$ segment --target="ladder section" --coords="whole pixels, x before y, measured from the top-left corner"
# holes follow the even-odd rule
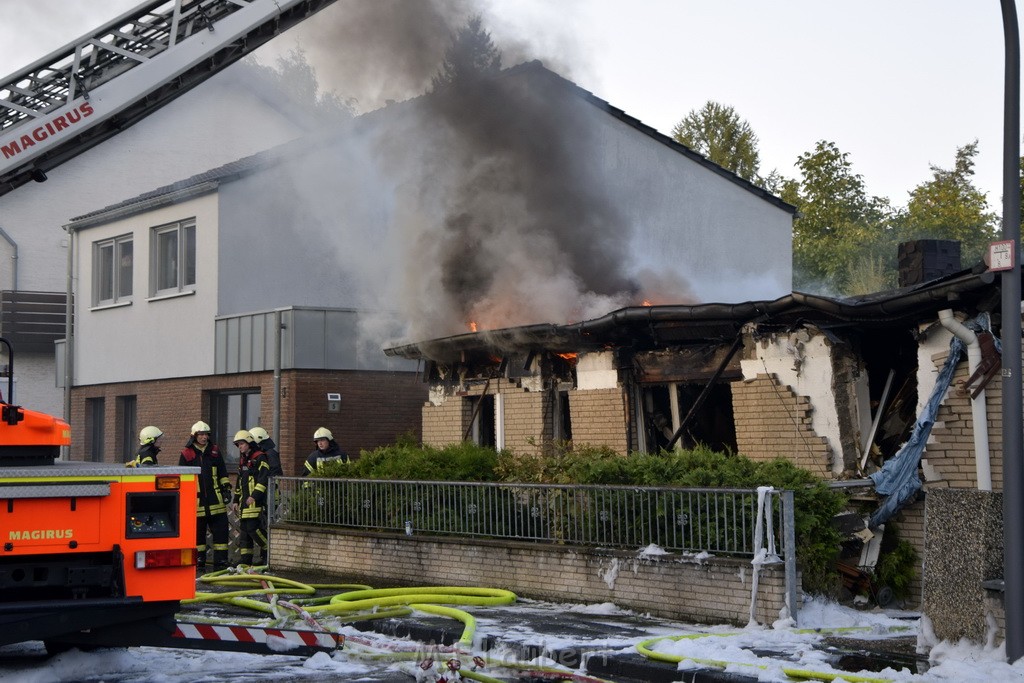
[[[45,181],[46,172],[129,126],[331,3],[335,0],[150,0],[0,81],[0,196],[30,180]]]

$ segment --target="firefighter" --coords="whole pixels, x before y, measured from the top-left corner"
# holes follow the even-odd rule
[[[266,557],[267,537],[262,511],[265,504],[270,467],[265,453],[259,449],[251,433],[246,430],[239,430],[234,437],[234,445],[239,449],[239,473],[232,507],[238,515],[241,531],[239,542],[241,557],[241,564],[251,565],[253,558],[253,545],[258,545],[261,549],[264,561]]]
[[[316,447],[307,457],[305,462],[303,476],[308,476],[316,474],[323,464],[336,461],[349,462],[348,455],[342,451],[334,439],[331,431],[321,426],[314,432],[314,442]]]
[[[210,441],[210,428],[207,423],[200,421],[192,425],[190,437],[180,455],[179,465],[200,468],[197,496],[197,530],[196,535],[197,567],[202,568],[206,566],[207,546],[207,531],[213,536],[213,563],[215,569],[222,569],[228,566],[229,530],[227,504],[231,499],[231,487],[226,466],[217,445]]]
[[[163,435],[163,432],[158,428],[154,426],[146,426],[140,431],[139,438],[140,445],[135,458],[125,465],[130,467],[149,466],[156,466],[158,463],[157,456],[161,449],[158,444],[159,440]]]
[[[260,450],[267,454],[268,462],[270,469],[270,476],[276,477],[283,476],[283,470],[281,464],[279,451],[276,444],[265,429],[256,425],[248,430],[253,437]]]

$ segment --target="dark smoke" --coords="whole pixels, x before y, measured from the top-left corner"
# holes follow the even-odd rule
[[[643,299],[628,272],[631,225],[607,191],[611,173],[599,164],[602,143],[594,117],[605,116],[571,92],[571,86],[536,63],[516,65],[528,58],[560,65],[561,76],[569,77],[565,56],[530,54],[526,46],[498,44],[506,70],[493,77],[480,77],[430,88],[454,35],[473,16],[480,15],[487,30],[487,15],[468,0],[343,0],[322,13],[302,47],[316,64],[322,84],[355,101],[357,112],[383,105],[355,127],[361,132],[347,144],[369,157],[375,167],[358,173],[387,179],[387,232],[396,235],[396,249],[362,253],[358,269],[381,279],[382,307],[398,308],[410,338],[423,339],[467,332],[471,321],[484,329],[539,323],[562,323],[594,317]],[[350,235],[344,249],[351,254],[355,248]],[[388,257],[400,257],[400,263],[382,263]],[[366,266],[371,258],[379,261],[376,268]]]

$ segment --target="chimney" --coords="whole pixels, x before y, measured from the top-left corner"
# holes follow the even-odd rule
[[[898,287],[903,287],[921,284],[960,271],[961,265],[960,242],[955,240],[924,239],[901,243],[898,247]]]

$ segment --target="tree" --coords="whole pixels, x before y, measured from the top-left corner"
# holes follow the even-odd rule
[[[961,253],[964,263],[969,265],[981,261],[989,243],[996,238],[998,216],[989,210],[985,195],[973,185],[974,159],[978,151],[976,141],[957,149],[953,168],[946,169],[930,164],[933,177],[912,190],[906,209],[899,215],[898,226],[902,240],[933,239],[958,240],[961,244]]]
[[[446,84],[471,82],[480,78],[496,74],[501,68],[501,52],[495,47],[488,32],[483,29],[481,16],[475,15],[468,20],[466,24],[455,33],[450,46],[446,50],[444,60],[439,71],[432,79],[432,89],[436,90]]]
[[[798,180],[785,180],[782,189],[782,198],[797,207],[798,212],[793,224],[794,288],[804,291],[820,291],[843,294],[850,293],[850,284],[855,281],[876,282],[877,278],[857,277],[859,271],[874,273],[886,270],[878,268],[879,258],[894,274],[896,254],[895,236],[890,225],[892,210],[887,199],[867,196],[862,176],[853,172],[847,153],[842,153],[834,142],[819,141],[814,150],[800,155],[796,164],[803,176]]]
[[[262,65],[256,62],[252,63],[257,74],[269,83],[269,87],[289,100],[294,105],[301,106],[301,110],[322,119],[351,118],[354,100],[343,101],[334,91],[322,90],[314,68],[309,62],[304,49],[296,48],[278,57],[274,67]]]
[[[732,107],[709,101],[699,110],[693,110],[673,128],[672,137],[678,142],[700,153],[713,162],[753,183],[757,178],[759,165],[758,139],[747,121],[740,118]]]

